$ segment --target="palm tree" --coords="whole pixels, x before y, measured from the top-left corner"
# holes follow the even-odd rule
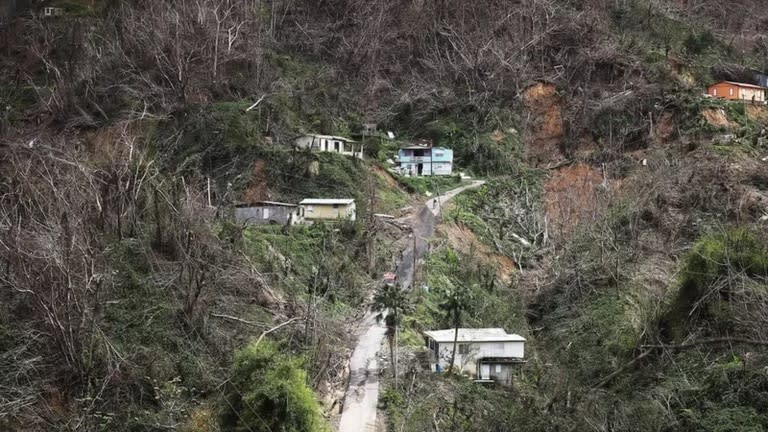
[[[458,284],[451,284],[443,293],[443,300],[440,306],[446,313],[446,317],[455,329],[453,349],[450,361],[449,372],[453,372],[455,361],[458,339],[458,331],[462,321],[462,315],[470,308],[471,292],[464,285]]]
[[[383,284],[376,292],[373,299],[371,307],[373,311],[377,312],[376,318],[377,322],[384,321],[386,326],[386,334],[390,347],[390,353],[393,371],[393,375],[396,380],[397,374],[397,355],[396,351],[397,341],[397,330],[401,323],[403,315],[409,311],[411,307],[406,291],[397,284]]]

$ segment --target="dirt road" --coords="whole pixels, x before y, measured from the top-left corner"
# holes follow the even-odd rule
[[[361,335],[350,359],[350,376],[338,430],[340,432],[367,432],[376,430],[376,421],[379,385],[379,366],[377,360],[377,354],[381,348],[385,332],[384,326],[375,322],[373,313],[367,313],[359,328],[366,329]],[[464,190],[481,186],[485,181],[478,180],[429,200],[420,208],[412,223],[412,234],[415,238],[404,252],[402,260],[396,271],[398,279],[403,286],[409,287],[413,284],[414,262],[414,253],[417,261],[426,251],[427,239],[433,235],[437,219],[443,204]]]

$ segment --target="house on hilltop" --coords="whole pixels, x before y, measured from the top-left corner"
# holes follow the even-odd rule
[[[413,176],[434,175],[452,175],[453,151],[450,149],[442,147],[433,147],[431,142],[424,141],[399,148],[398,160],[400,172]]]
[[[304,209],[304,217],[308,220],[314,221],[315,220],[347,220],[354,221],[356,217],[356,207],[354,199],[305,199],[299,203]]]
[[[285,203],[270,201],[257,201],[250,203],[240,203],[235,205],[235,218],[238,223],[252,224],[257,225],[275,224],[282,225],[294,225],[304,223],[304,208],[296,204]]]
[[[454,366],[462,373],[470,376],[477,382],[494,382],[508,386],[512,384],[514,365],[525,362],[524,357],[524,350],[525,338],[516,334],[508,334],[503,328],[459,328]],[[424,335],[432,370],[441,371],[449,368],[457,329],[446,329],[442,330],[425,331]]]
[[[351,139],[337,136],[312,134],[308,134],[299,137],[294,140],[295,147],[309,149],[313,151],[336,153],[361,159],[363,159],[363,144],[355,141]]]
[[[754,102],[765,103],[766,99],[766,92],[767,88],[758,85],[728,81],[722,81],[707,87],[707,94],[710,96],[730,100],[750,101]]]

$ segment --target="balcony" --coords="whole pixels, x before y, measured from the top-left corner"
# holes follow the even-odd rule
[[[429,156],[402,156],[398,159],[400,163],[428,163],[432,162],[432,158]]]

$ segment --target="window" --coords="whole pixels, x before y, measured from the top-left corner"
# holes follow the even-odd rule
[[[340,208],[339,207],[339,204],[333,204],[333,208],[336,209]]]
[[[496,364],[495,367],[495,373],[501,373],[501,370],[502,368],[500,364]]]
[[[716,96],[717,96],[717,88],[714,88],[713,91],[713,95]]]
[[[270,212],[268,208],[264,208],[262,213],[263,219],[268,219],[270,214]]]
[[[459,344],[458,346],[458,350],[459,354],[465,355],[469,353],[470,344]]]
[[[434,157],[443,157],[444,155],[444,153],[442,152],[435,152],[434,155]]]
[[[734,92],[733,93],[733,88],[730,88],[729,91],[729,95],[732,96],[733,96]]]

